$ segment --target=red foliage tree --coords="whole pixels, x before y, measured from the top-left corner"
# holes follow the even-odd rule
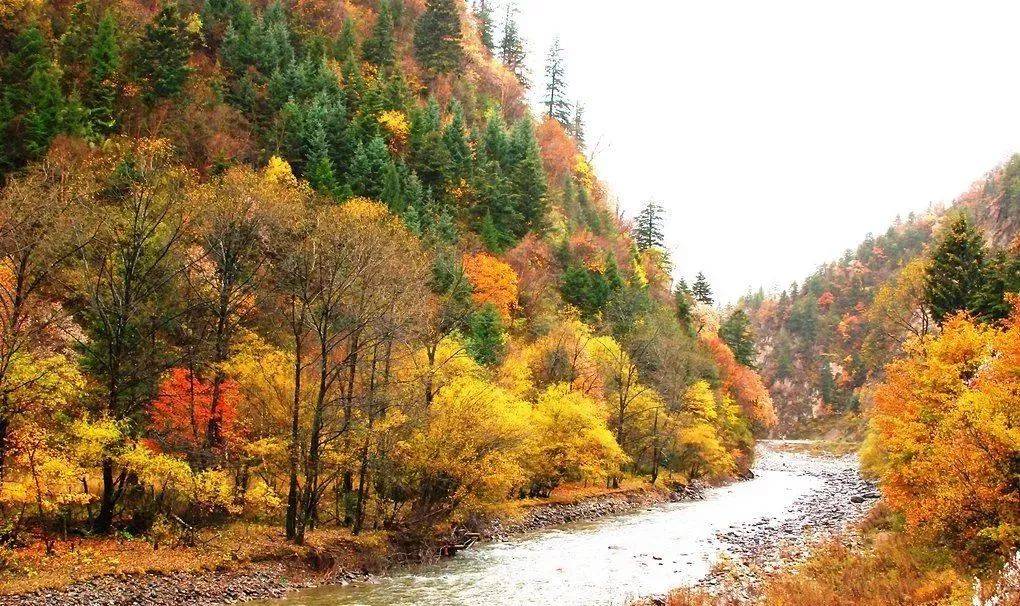
[[[212,409],[212,382],[203,380],[186,368],[173,368],[160,384],[158,397],[152,403],[150,414],[155,442],[164,450],[182,452],[193,452],[210,445],[209,427],[217,427],[224,444],[228,444],[236,437],[233,430],[238,394],[237,384],[228,379],[221,386],[220,401],[214,413]]]

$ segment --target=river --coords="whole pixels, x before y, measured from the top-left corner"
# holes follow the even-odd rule
[[[272,604],[276,606],[424,606],[481,605],[618,606],[648,595],[662,594],[674,587],[696,583],[707,575],[714,561],[729,548],[726,538],[736,528],[761,528],[798,527],[798,516],[804,516],[804,503],[812,502],[827,484],[825,461],[804,455],[779,452],[763,443],[755,468],[755,479],[708,490],[704,500],[659,505],[594,521],[572,523],[517,535],[508,541],[478,545],[436,564],[404,569],[371,582],[302,591]]]

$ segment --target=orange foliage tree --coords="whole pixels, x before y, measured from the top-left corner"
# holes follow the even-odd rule
[[[719,369],[724,390],[731,395],[748,417],[759,426],[767,428],[775,426],[778,421],[773,401],[760,376],[753,370],[738,363],[730,349],[717,335],[711,334],[702,337],[709,348]]]
[[[466,254],[463,258],[463,265],[464,271],[473,288],[472,298],[479,305],[491,304],[500,314],[504,321],[508,321],[517,304],[519,277],[511,266],[494,256],[484,252],[474,254]]]
[[[885,380],[876,387],[871,429],[864,451],[865,467],[879,477],[887,503],[904,514],[910,529],[945,539],[969,555],[1010,554],[1020,543],[1020,487],[1017,482],[1017,462],[1020,458],[1020,319],[1016,311],[1007,328],[999,329],[976,323],[962,314],[949,319],[938,337],[916,337],[905,346],[906,355],[888,365]]]
[[[577,158],[580,152],[574,139],[567,134],[563,126],[554,118],[546,116],[536,129],[536,135],[541,151],[542,161],[551,182],[559,183],[567,176],[572,174],[577,162]]]

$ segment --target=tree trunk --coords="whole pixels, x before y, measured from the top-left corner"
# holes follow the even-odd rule
[[[297,518],[299,498],[298,471],[300,453],[299,436],[300,404],[301,397],[302,345],[300,330],[295,323],[293,335],[295,346],[294,385],[294,394],[291,413],[291,432],[289,450],[289,485],[285,527],[287,540],[292,540],[300,544],[304,538],[297,535]]]
[[[105,534],[109,532],[112,526],[114,510],[116,503],[116,492],[115,481],[113,475],[113,461],[109,458],[105,458],[102,463],[103,484],[99,511],[94,523],[94,531],[98,534]]]
[[[6,461],[8,450],[8,435],[10,426],[10,422],[8,418],[0,418],[0,489],[2,489],[5,479]],[[7,408],[5,403],[5,409]]]

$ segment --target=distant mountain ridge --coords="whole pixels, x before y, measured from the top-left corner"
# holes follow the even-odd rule
[[[855,250],[848,250],[839,260],[827,263],[805,279],[776,294],[757,293],[743,298],[739,304],[751,317],[759,348],[759,368],[775,403],[780,422],[776,432],[785,433],[799,430],[814,419],[834,413],[857,411],[868,404],[867,382],[877,375],[902,344],[902,335],[885,335],[874,303],[884,287],[890,296],[898,277],[911,262],[922,257],[944,220],[957,211],[963,211],[983,234],[990,249],[1012,248],[1020,230],[1020,154],[987,173],[949,205],[934,205],[923,213],[912,213],[903,221],[898,220],[879,236],[868,235]]]

